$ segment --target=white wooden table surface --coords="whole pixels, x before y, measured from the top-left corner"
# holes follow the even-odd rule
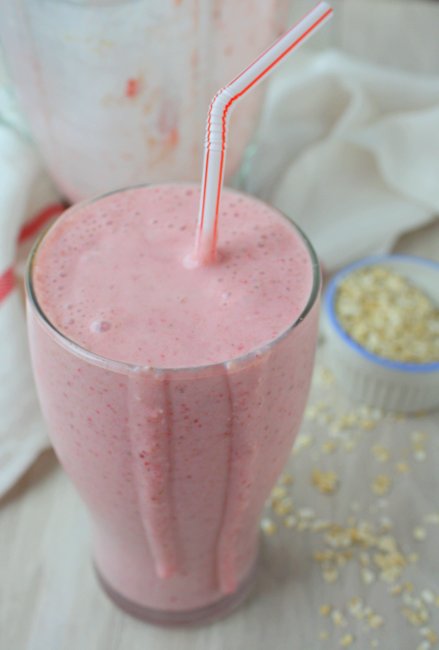
[[[83,507],[52,453],[45,452],[27,474],[0,503],[0,650],[248,650],[309,650],[339,647],[344,635],[353,631],[352,648],[380,647],[384,650],[424,650],[421,630],[405,621],[401,614],[402,602],[391,600],[381,583],[367,588],[358,581],[358,566],[351,566],[333,586],[325,584],[312,557],[314,544],[308,535],[285,529],[265,540],[256,588],[248,603],[227,619],[211,626],[192,630],[165,630],[142,624],[117,610],[102,593],[94,578],[89,555],[87,520]],[[338,494],[329,498],[317,494],[309,484],[309,469],[321,458],[317,450],[291,460],[295,477],[293,496],[301,505],[319,510],[336,522],[345,517],[355,493],[366,518],[374,516],[376,506],[387,509],[393,518],[403,544],[410,550],[412,544],[411,529],[430,508],[438,507],[439,487],[436,468],[439,464],[439,443],[438,420],[433,417],[422,423],[428,434],[428,460],[413,466],[407,476],[394,478],[394,489],[387,502],[377,506],[370,499],[370,472],[377,472],[368,450],[351,455],[336,454],[331,462],[342,478]],[[372,60],[381,60],[408,68],[439,72],[439,5],[415,3],[371,3],[343,0],[338,2],[337,33],[330,38],[348,51]],[[373,633],[349,622],[346,628],[336,629],[319,616],[318,606],[327,601],[341,609],[351,595],[361,595],[365,602],[383,613],[385,624]],[[413,582],[414,590],[439,590],[439,564],[433,549],[439,547],[439,533],[428,530],[428,540],[416,547],[419,559],[415,568],[409,567],[405,580]],[[439,222],[402,238],[397,249],[439,260]],[[379,428],[370,442],[386,444],[394,461],[410,447],[410,435],[421,423],[410,422],[395,436],[399,423]],[[439,629],[439,608],[431,607],[429,620],[424,627]],[[421,46],[411,35],[414,28],[426,35]],[[376,29],[377,19],[388,25],[388,32]],[[328,640],[319,639],[322,631],[328,634]]]

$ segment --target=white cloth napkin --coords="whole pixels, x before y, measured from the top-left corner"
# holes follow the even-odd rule
[[[8,490],[44,448],[48,446],[48,441],[38,404],[30,364],[27,342],[23,299],[17,281],[14,286],[0,301],[0,496]],[[28,138],[5,90],[0,87],[0,279],[11,276],[10,270],[17,272],[18,248],[18,236],[23,224],[48,205],[59,199],[58,194],[49,178],[35,149]]]
[[[284,65],[272,83],[255,146],[244,173],[244,187],[275,205],[298,223],[311,239],[327,270],[332,270],[361,256],[390,249],[398,236],[432,219],[439,211],[439,78],[416,75],[369,65],[335,51],[294,57]]]
[[[418,227],[439,213],[439,78],[425,78],[370,66],[334,52],[297,57],[284,66],[272,83],[253,155],[247,162],[242,175],[246,189],[272,202],[302,225],[316,247],[327,269],[331,270],[357,257],[389,248],[402,232]],[[11,486],[40,452],[49,444],[39,410],[31,374],[26,338],[23,304],[16,288],[0,304],[0,496]],[[21,225],[43,207],[59,198],[4,89],[0,87],[0,277],[17,262],[17,238]]]

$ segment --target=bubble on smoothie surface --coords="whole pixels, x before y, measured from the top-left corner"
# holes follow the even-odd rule
[[[111,323],[107,321],[103,320],[93,320],[90,326],[91,331],[92,331],[96,333],[101,333],[109,331],[111,328]]]

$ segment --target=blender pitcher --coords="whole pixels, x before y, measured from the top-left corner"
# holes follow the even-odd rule
[[[202,145],[206,109],[213,93],[274,39],[282,26],[289,0],[134,0],[0,0],[0,35],[7,67],[36,142],[57,185],[72,202],[123,186],[145,182],[154,183],[172,180],[187,181],[200,179],[203,152]],[[260,90],[246,99],[246,110],[235,114],[232,119],[227,168],[229,175],[235,172],[256,125],[262,98]]]

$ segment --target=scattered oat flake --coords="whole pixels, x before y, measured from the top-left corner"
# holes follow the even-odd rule
[[[275,513],[279,516],[283,516],[290,515],[293,510],[293,502],[290,497],[286,497],[280,500],[274,500],[272,503],[272,507]]]
[[[411,592],[406,592],[403,596],[403,603],[419,611],[420,610],[425,610],[425,608],[423,603],[421,599],[414,595],[411,595]]]
[[[311,446],[313,442],[313,438],[311,435],[307,434],[302,434],[297,437],[297,438],[294,446],[292,451],[293,455],[298,453],[304,449],[309,447]]]
[[[412,443],[416,444],[420,444],[424,443],[427,439],[427,433],[422,431],[416,431],[411,434]]]
[[[421,598],[428,604],[433,604],[435,599],[434,593],[430,590],[426,589],[421,592]]]
[[[424,609],[418,610],[411,608],[407,607],[403,607],[401,611],[403,615],[410,624],[414,626],[419,627],[424,623],[428,622],[429,618],[428,612]]]
[[[361,572],[361,576],[364,583],[367,584],[372,584],[375,580],[375,574],[370,569],[364,568],[363,568]]]
[[[288,473],[286,473],[281,476],[280,483],[283,485],[291,485],[294,483],[294,479],[292,474]]]
[[[425,528],[418,526],[413,531],[413,536],[416,541],[421,541],[425,540],[427,536],[427,532]]]
[[[410,468],[407,462],[405,461],[399,461],[401,462],[397,462],[395,466],[397,471],[400,473],[408,473],[410,470]]]
[[[313,519],[315,516],[315,512],[312,508],[303,507],[298,510],[298,512],[299,516],[303,519]]]
[[[425,623],[429,621],[430,615],[427,609],[422,609],[419,614],[421,619],[423,623]]]
[[[388,449],[382,446],[382,445],[377,444],[372,446],[372,452],[374,456],[377,461],[383,463],[389,461],[390,457],[390,453]]]
[[[284,487],[278,486],[276,486],[272,489],[271,496],[274,499],[279,499],[284,497],[287,496],[287,491]]]
[[[420,631],[421,635],[432,645],[436,645],[438,641],[438,636],[435,631],[430,628],[422,628]]]
[[[321,606],[320,604],[319,611],[320,615],[326,617],[331,613],[332,607],[331,605],[327,604],[322,604]]]
[[[382,496],[388,493],[391,487],[392,483],[391,478],[387,475],[383,474],[375,477],[375,478],[372,484],[372,491],[377,495]]]
[[[348,429],[353,426],[358,424],[359,420],[358,414],[354,411],[343,414],[339,419],[338,424],[342,431]]]
[[[330,549],[326,549],[322,551],[315,551],[313,555],[315,561],[319,563],[325,563],[333,561],[335,558],[336,552]]]
[[[349,611],[353,616],[360,609],[362,608],[362,600],[358,596],[354,596],[349,600],[347,606]]]
[[[319,639],[322,640],[327,640],[329,637],[329,635],[327,631],[324,630],[319,633]]]
[[[390,518],[385,515],[380,516],[380,524],[383,530],[388,531],[392,529],[393,527],[393,523]]]
[[[380,579],[385,582],[389,584],[395,582],[400,576],[403,570],[399,567],[394,566],[381,572],[380,575]]]
[[[367,431],[372,430],[377,424],[377,422],[371,419],[362,419],[360,423],[360,427],[362,430]]]
[[[341,611],[337,609],[333,609],[335,610],[332,610],[331,617],[333,622],[335,626],[340,627],[345,627],[347,624],[347,622]]]
[[[323,577],[325,581],[326,582],[331,584],[332,583],[336,582],[338,578],[338,570],[335,568],[325,568],[323,571]]]
[[[277,527],[276,525],[271,519],[267,518],[263,518],[261,522],[261,527],[263,531],[266,535],[270,536],[274,535],[277,531]]]
[[[431,649],[431,645],[427,640],[423,640],[416,648],[416,650],[429,650]]]
[[[304,419],[309,420],[313,420],[316,418],[317,412],[315,406],[311,405],[307,407],[304,414]]]
[[[332,372],[332,371],[325,367],[320,367],[317,376],[320,382],[328,386],[333,384],[335,380],[334,376]]]
[[[389,593],[394,596],[398,596],[402,594],[404,590],[404,585],[402,584],[398,584],[396,585],[391,585],[393,586],[389,588]]]
[[[289,529],[291,529],[295,527],[297,523],[297,520],[295,516],[289,515],[283,521],[284,526]]]
[[[397,545],[396,541],[394,537],[390,535],[384,535],[379,539],[378,544],[379,549],[382,550],[388,551],[389,553],[393,553],[397,552]]]
[[[340,642],[340,646],[343,647],[349,647],[354,641],[354,637],[353,635],[349,633],[350,634],[346,634],[341,638]]]
[[[326,530],[330,528],[331,524],[329,521],[321,519],[316,519],[312,524],[312,530],[315,532],[320,532]]]
[[[375,629],[379,628],[380,627],[384,624],[384,618],[377,614],[372,614],[368,617],[368,621],[370,628]]]
[[[393,582],[398,578],[399,578],[403,570],[407,563],[405,558],[399,551],[393,551],[391,552],[386,551],[378,553],[374,553],[373,560],[376,566],[381,569],[380,578],[386,582]]]
[[[327,454],[331,454],[335,452],[337,448],[337,444],[333,440],[329,440],[323,443],[321,448],[323,453]]]
[[[339,482],[338,476],[335,472],[331,471],[324,472],[318,469],[313,469],[311,477],[312,483],[317,490],[323,494],[331,494],[335,492],[338,486]]]
[[[404,607],[401,611],[404,616],[412,625],[419,626],[422,622],[419,620],[417,612],[414,610]]]

